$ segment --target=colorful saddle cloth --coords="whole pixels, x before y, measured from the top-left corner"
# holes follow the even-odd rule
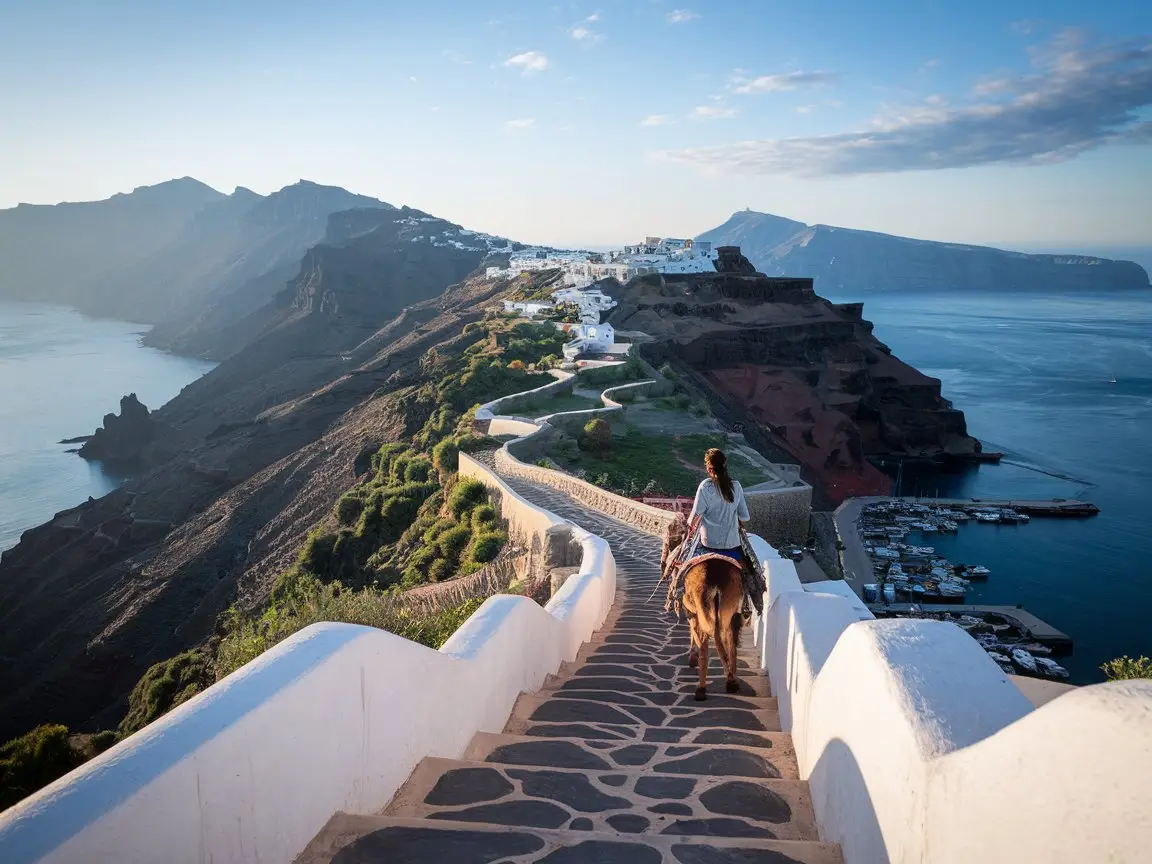
[[[668,575],[669,583],[665,605],[665,612],[674,612],[679,620],[683,620],[682,599],[685,591],[683,576],[691,566],[710,558],[717,558],[731,563],[731,558],[725,555],[705,551],[699,539],[699,517],[688,526],[686,538],[666,555],[662,575]],[[741,572],[744,592],[744,618],[750,617],[752,606],[758,614],[763,614],[763,597],[766,590],[766,582],[758,557],[753,550],[745,532],[742,528],[740,532],[743,557]]]

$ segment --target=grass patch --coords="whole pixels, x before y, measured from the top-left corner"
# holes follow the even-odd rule
[[[645,492],[681,495],[692,495],[700,481],[707,476],[703,463],[704,452],[711,447],[732,450],[724,436],[717,434],[699,434],[676,436],[647,432],[624,423],[613,426],[611,449],[606,452],[590,452],[579,448],[572,439],[559,439],[548,455],[566,470],[600,486],[625,495],[638,495]],[[732,454],[728,462],[732,476],[746,488],[769,478],[738,454]]]
[[[519,409],[515,412],[525,416],[538,417],[556,413],[587,410],[605,407],[599,399],[593,399],[568,393],[561,393],[545,398],[535,400],[523,409]]]

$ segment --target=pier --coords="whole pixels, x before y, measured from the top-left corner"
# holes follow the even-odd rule
[[[924,604],[901,603],[885,604],[865,604],[878,618],[886,615],[909,616],[915,613],[932,613],[944,612],[955,615],[967,614],[977,616],[985,614],[995,614],[1003,617],[1024,633],[1026,637],[1051,649],[1054,656],[1065,656],[1071,654],[1073,649],[1073,641],[1071,637],[1018,606],[986,605],[966,605],[962,604],[925,608]]]
[[[869,498],[868,501],[898,500],[916,503],[957,507],[983,507],[1012,509],[1031,516],[1054,517],[1088,517],[1097,515],[1100,511],[1096,504],[1079,500],[1058,498],[1043,500],[966,498],[931,498],[902,496],[898,498]]]

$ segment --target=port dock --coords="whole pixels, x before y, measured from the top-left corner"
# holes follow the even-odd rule
[[[1073,639],[1019,606],[949,604],[944,607],[930,606],[926,607],[922,604],[894,603],[890,604],[865,604],[878,618],[889,615],[906,616],[921,612],[935,613],[944,612],[956,615],[964,614],[977,616],[991,614],[1002,616],[1025,634],[1027,638],[1051,649],[1054,656],[1065,656],[1071,654],[1073,649]]]
[[[903,496],[899,498],[873,498],[869,501],[898,500],[914,503],[959,507],[983,507],[1012,509],[1031,516],[1052,517],[1088,517],[1097,515],[1100,511],[1096,504],[1079,500],[1058,498],[1043,500],[1008,499],[954,498],[917,498],[909,496]]]

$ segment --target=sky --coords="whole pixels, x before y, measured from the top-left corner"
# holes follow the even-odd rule
[[[239,184],[265,194],[303,178],[422,209],[467,226],[529,242],[569,246],[617,245],[648,235],[691,236],[713,228],[744,207],[802,220],[932,239],[1033,248],[1152,246],[1152,4],[1126,0],[860,0],[599,0],[593,3],[357,0],[171,0],[5,0],[0,39],[0,206],[92,199],[186,175],[228,192]]]

